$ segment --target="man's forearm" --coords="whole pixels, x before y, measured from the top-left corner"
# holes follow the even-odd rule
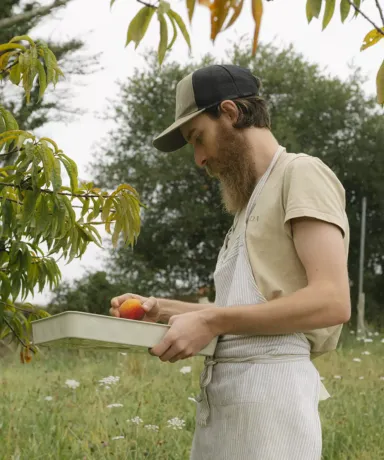
[[[166,299],[158,299],[160,307],[160,322],[164,323],[168,323],[169,319],[171,316],[190,312],[203,310],[210,308],[217,308],[212,304],[206,304],[192,303],[181,301]]]
[[[307,287],[288,296],[279,298],[263,304],[235,306],[228,308],[207,309],[202,314],[217,335],[227,334],[272,335],[287,334],[321,328],[328,327],[348,321],[350,314],[349,297],[347,293],[343,295],[336,291],[330,289],[326,287],[320,288]]]

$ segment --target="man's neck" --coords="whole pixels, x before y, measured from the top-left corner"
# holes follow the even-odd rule
[[[279,143],[273,135],[268,129],[256,128],[248,129],[247,136],[247,140],[251,150],[251,157],[257,181],[262,177],[267,170],[273,158],[279,147]]]

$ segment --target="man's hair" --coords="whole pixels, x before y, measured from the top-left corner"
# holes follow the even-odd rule
[[[234,125],[234,127],[240,129],[252,127],[265,128],[271,129],[271,121],[269,111],[265,99],[259,96],[250,96],[252,97],[241,98],[233,100],[239,111],[238,121]],[[221,116],[221,104],[218,104],[213,107],[206,109],[205,113],[217,119]]]

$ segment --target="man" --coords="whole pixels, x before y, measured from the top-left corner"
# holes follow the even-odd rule
[[[201,392],[197,406],[197,421],[191,453],[191,460],[320,460],[322,444],[318,405],[321,394],[320,376],[309,358],[335,348],[342,324],[350,319],[350,298],[347,265],[349,230],[345,209],[345,195],[343,187],[331,170],[317,158],[301,154],[287,153],[270,131],[270,119],[266,103],[259,95],[260,80],[242,67],[213,65],[198,70],[184,78],[176,88],[176,122],[154,140],[155,147],[166,152],[177,150],[188,142],[193,146],[196,163],[220,181],[222,197],[226,210],[234,216],[234,222],[220,251],[214,276],[216,295],[215,306],[197,304],[125,294],[111,300],[111,314],[118,316],[118,307],[128,296],[141,299],[147,312],[144,320],[168,322],[172,326],[161,342],[149,351],[163,361],[174,362],[194,356],[215,337],[219,337],[214,357],[206,360],[201,379]]]

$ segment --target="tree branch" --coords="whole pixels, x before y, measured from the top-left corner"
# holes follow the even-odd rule
[[[21,22],[25,22],[37,16],[44,16],[50,14],[53,9],[66,5],[71,0],[56,0],[49,5],[35,8],[33,10],[6,18],[0,20],[0,29],[11,27]]]
[[[361,9],[355,5],[355,3],[351,0],[347,0],[350,5],[354,8],[356,12],[360,13],[367,21],[371,23],[371,24],[380,34],[384,35],[384,31],[378,26],[364,13],[363,13]],[[381,12],[381,8],[379,7],[380,12]],[[378,0],[376,0],[376,3],[378,3]]]
[[[137,2],[146,6],[150,8],[152,8],[156,9],[157,7],[154,5],[148,3],[142,0],[137,0]]]
[[[378,0],[375,0],[376,5],[379,11],[380,16],[383,24],[384,26],[384,16],[382,7],[380,5]]]
[[[27,348],[27,344],[23,341],[16,331],[11,325],[5,317],[2,318],[12,332],[23,347]],[[34,353],[36,353],[33,347],[28,348]]]
[[[57,192],[57,194],[75,197],[90,198],[94,197],[96,198],[100,198],[100,196],[95,194],[74,194],[67,192]],[[0,185],[13,187],[17,188],[22,189],[22,187],[18,185],[14,184],[4,183],[0,182]],[[53,190],[45,189],[40,189],[41,192],[53,194]],[[34,190],[31,188],[23,188],[23,190]],[[108,196],[104,196],[104,198],[109,198],[109,194]]]

